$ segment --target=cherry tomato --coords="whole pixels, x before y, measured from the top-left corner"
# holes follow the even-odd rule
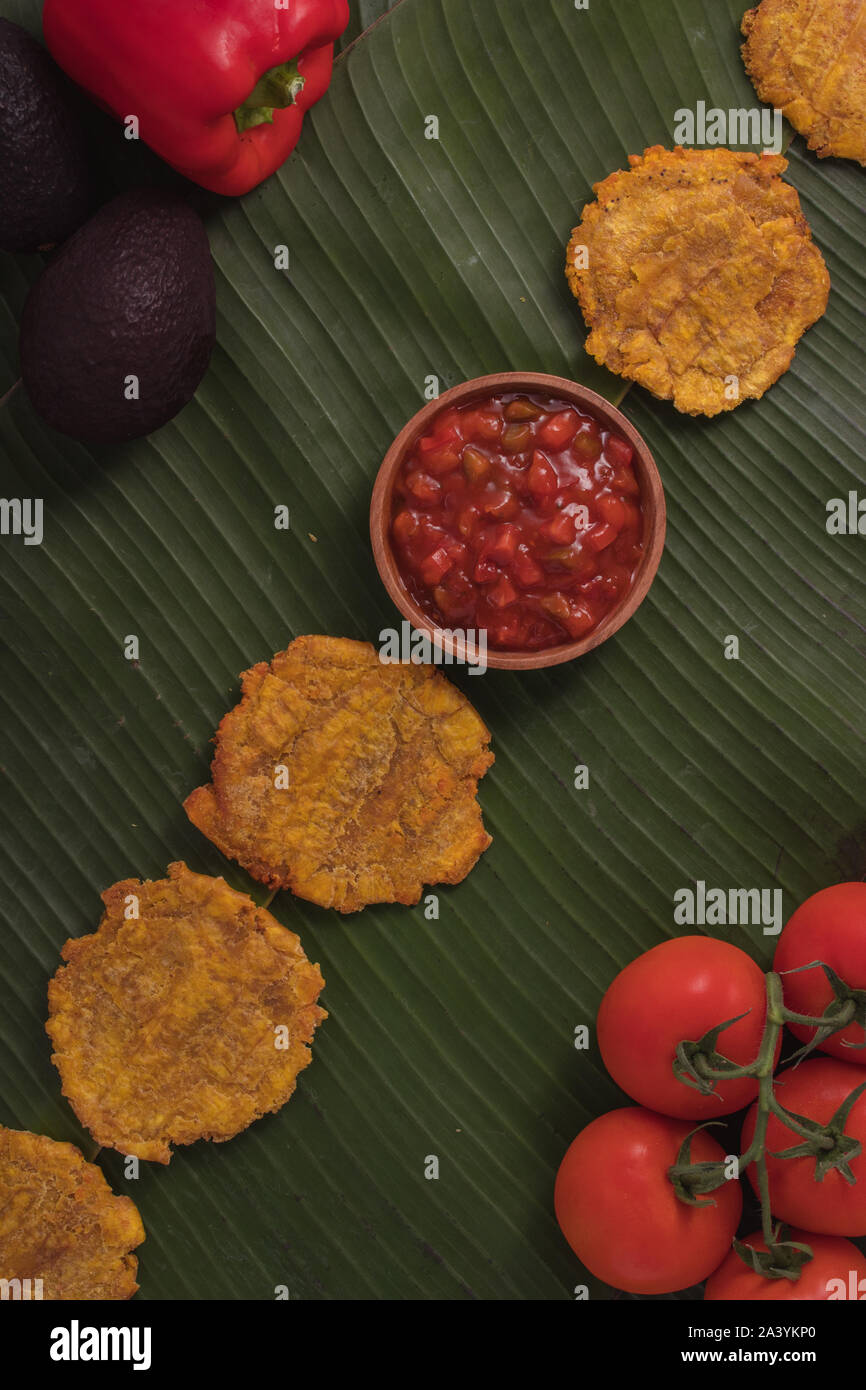
[[[783,975],[784,1002],[792,1011],[813,1016],[822,1015],[833,998],[833,992],[824,971],[818,968],[791,974],[786,973],[818,960],[825,962],[852,988],[866,990],[866,882],[846,882],[825,889],[813,895],[794,912],[780,936],[774,960],[774,970]],[[862,1025],[854,1024],[822,1042],[820,1050],[843,1060],[866,1066],[866,1034]],[[810,1041],[815,1030],[803,1025],[789,1025],[799,1040]]]
[[[815,1179],[816,1161],[809,1155],[783,1159],[773,1155],[800,1144],[803,1140],[772,1114],[767,1129],[767,1163],[772,1213],[777,1218],[807,1230],[825,1234],[849,1236],[866,1236],[866,1153],[850,1159],[850,1168],[856,1182],[849,1185],[838,1170],[828,1171],[820,1182]],[[860,1068],[828,1057],[815,1057],[778,1074],[775,1085],[777,1099],[786,1110],[824,1124],[832,1118],[849,1094],[866,1080]],[[845,1124],[844,1133],[866,1146],[866,1091],[855,1102]],[[746,1115],[740,1142],[744,1153],[755,1131],[756,1105]],[[747,1171],[753,1186],[757,1186],[754,1164]]]
[[[756,1060],[764,1028],[766,1004],[764,976],[755,961],[738,947],[712,938],[689,936],[666,941],[633,961],[616,977],[602,1000],[597,1022],[598,1040],[604,1064],[615,1081],[633,1099],[664,1114],[680,1118],[709,1119],[729,1114],[748,1105],[757,1095],[757,1082],[747,1078],[721,1083],[713,1095],[705,1096],[676,1078],[672,1066],[679,1041],[698,1041],[714,1026],[740,1015],[747,1015],[718,1036],[717,1052],[742,1066]]]
[[[741,1215],[742,1191],[738,1181],[729,1181],[711,1195],[715,1205],[690,1206],[679,1200],[667,1174],[692,1126],[639,1107],[610,1111],[588,1125],[571,1144],[562,1161],[555,1185],[555,1211],[560,1228],[577,1256],[592,1274],[613,1287],[636,1294],[658,1294],[677,1291],[701,1282],[720,1264],[730,1245]],[[694,1162],[723,1160],[723,1149],[705,1132],[699,1132],[692,1141],[690,1158]]]
[[[852,1242],[844,1238],[812,1234],[803,1230],[791,1229],[784,1234],[786,1239],[809,1245],[814,1257],[804,1265],[797,1280],[767,1278],[754,1272],[733,1249],[707,1282],[704,1297],[705,1301],[828,1301],[848,1299],[866,1300],[866,1258]],[[760,1251],[767,1250],[761,1231],[744,1238],[745,1243]]]

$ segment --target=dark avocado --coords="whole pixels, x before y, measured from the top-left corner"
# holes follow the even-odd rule
[[[29,294],[21,323],[20,350],[24,385],[37,411],[54,428],[79,440],[96,444],[113,444],[150,434],[174,417],[193,396],[207,368],[215,342],[215,281],[208,237],[200,217],[179,196],[152,188],[122,194],[107,204],[56,253]]]
[[[48,54],[22,27],[0,18],[0,249],[11,251],[34,251],[63,241],[84,222],[93,205],[93,190],[84,131],[76,93]]]

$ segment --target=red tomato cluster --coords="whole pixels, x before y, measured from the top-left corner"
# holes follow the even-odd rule
[[[708,1300],[753,1300],[866,1298],[866,1258],[848,1238],[866,1236],[866,1090],[845,1109],[833,1142],[848,1161],[849,1176],[833,1165],[818,1180],[814,1155],[781,1156],[804,1141],[774,1113],[769,1114],[765,1151],[773,1218],[794,1228],[783,1239],[807,1244],[813,1252],[796,1279],[768,1277],[752,1269],[731,1246],[742,1214],[742,1188],[736,1174],[694,1206],[681,1202],[669,1177],[687,1136],[702,1122],[748,1108],[738,1150],[745,1155],[754,1135],[758,1113],[758,1081],[751,1077],[718,1081],[711,1096],[690,1087],[673,1071],[679,1043],[699,1042],[728,1020],[738,1020],[717,1034],[714,1051],[739,1066],[755,1065],[767,1020],[766,979],[753,959],[733,945],[706,937],[685,937],[663,943],[622,969],[604,996],[598,1016],[598,1041],[603,1061],[614,1080],[639,1105],[604,1114],[579,1133],[562,1160],[555,1186],[555,1214],[565,1237],[588,1270],[610,1285],[634,1294],[669,1294],[705,1280]],[[854,1022],[820,1042],[822,1052],[774,1075],[775,1100],[801,1123],[829,1124],[866,1078],[866,883],[845,883],[814,895],[793,914],[779,940],[773,970],[781,976],[785,1010],[812,1018],[825,1015],[835,996],[829,976],[815,962],[824,962],[841,982]],[[691,1138],[690,1163],[730,1159],[704,1129]],[[811,1042],[816,1029],[793,1021],[791,1031],[804,1042]],[[744,1238],[755,1251],[767,1250],[760,1232]],[[769,1079],[772,1034],[767,1034],[766,1074]],[[746,1173],[757,1192],[755,1164]],[[781,1037],[771,1067],[778,1065]]]

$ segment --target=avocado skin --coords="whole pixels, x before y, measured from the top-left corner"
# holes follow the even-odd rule
[[[21,322],[20,347],[23,382],[36,410],[53,428],[80,441],[95,444],[115,444],[150,434],[173,418],[193,396],[208,366],[215,342],[215,279],[207,234],[200,218],[178,195],[155,189],[142,189],[119,195],[107,204],[56,253],[30,292]],[[139,379],[139,400],[126,400],[126,377]]]
[[[0,249],[13,252],[31,251],[63,241],[85,221],[93,206],[93,189],[85,132],[72,87],[48,54],[23,28],[3,18],[0,22]]]

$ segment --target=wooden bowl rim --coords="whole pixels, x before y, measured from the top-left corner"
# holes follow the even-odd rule
[[[574,660],[597,648],[622,628],[643,602],[656,575],[664,547],[666,528],[666,505],[660,473],[647,443],[617,407],[589,388],[560,376],[531,372],[506,372],[478,377],[459,384],[422,406],[400,431],[387,452],[377,474],[370,505],[370,532],[375,563],[387,591],[402,616],[445,654],[454,658],[454,647],[445,631],[437,629],[405,588],[391,545],[389,535],[394,482],[405,457],[432,418],[450,406],[461,405],[476,397],[514,391],[539,392],[584,406],[601,418],[603,424],[623,434],[634,447],[645,523],[645,550],[636,579],[629,592],[596,629],[580,640],[535,652],[488,649],[486,660],[490,668],[514,670],[542,669]]]

